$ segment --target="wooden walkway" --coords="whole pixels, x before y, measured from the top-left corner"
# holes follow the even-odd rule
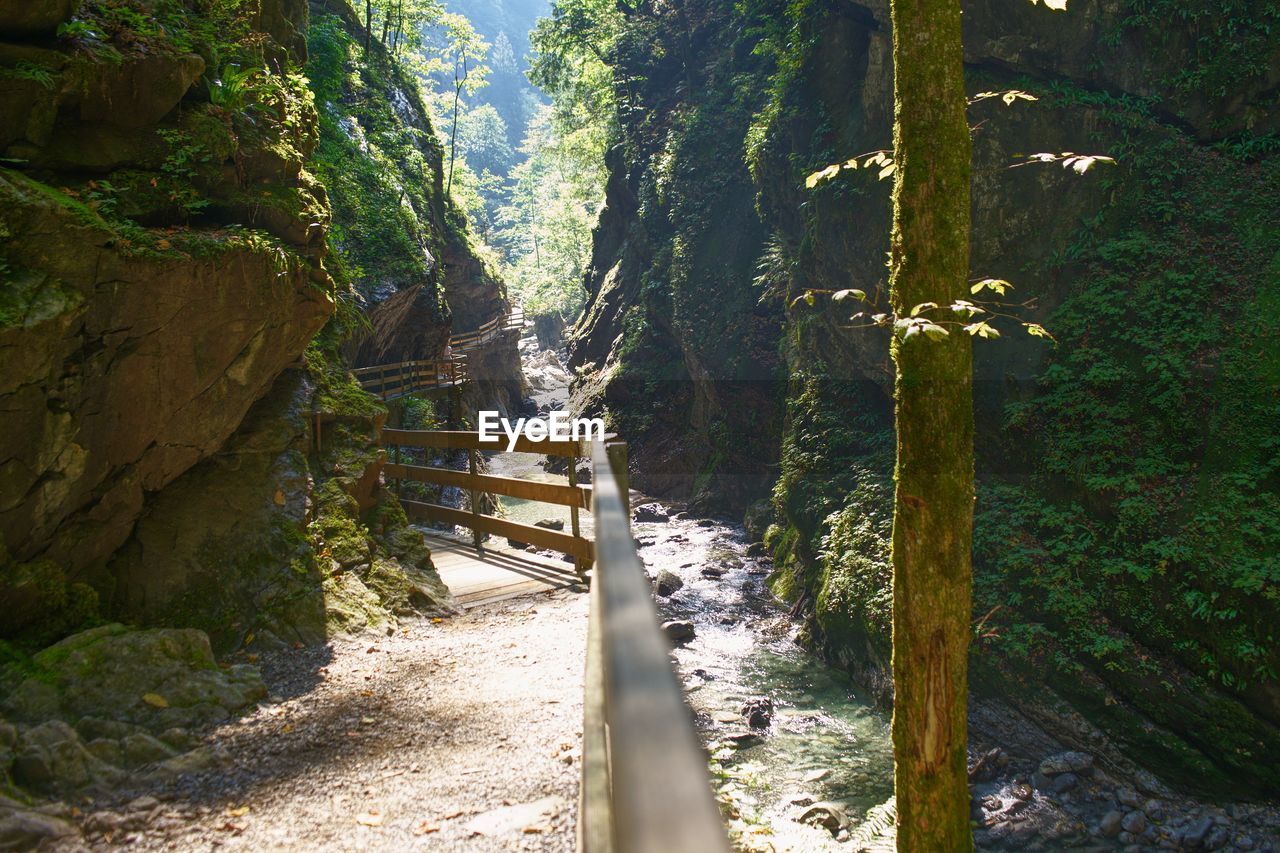
[[[504,543],[500,546],[487,544],[483,555],[476,553],[473,543],[439,533],[426,532],[426,540],[432,555],[432,560],[441,578],[452,593],[457,604],[465,609],[513,597],[573,586],[581,582],[572,563],[557,558],[510,549]]]

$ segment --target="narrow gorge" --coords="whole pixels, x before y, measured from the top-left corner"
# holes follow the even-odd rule
[[[615,786],[607,714],[627,705],[592,668],[627,673],[634,642],[608,659],[602,572],[633,573],[642,603],[615,618],[653,641],[682,736],[727,844],[738,850],[885,850],[894,844],[894,621],[909,603],[895,593],[895,500],[927,502],[901,492],[901,353],[911,333],[946,336],[937,315],[973,340],[973,523],[971,606],[967,675],[954,680],[967,700],[967,804],[971,844],[988,849],[1280,849],[1280,77],[1280,2],[1258,0],[937,0],[960,19],[970,145],[969,299],[894,306],[906,252],[894,236],[902,132],[893,25],[903,0],[0,0],[0,849],[524,849],[589,851],[602,789],[618,849],[648,849],[616,817],[674,779]],[[555,411],[604,420],[609,439],[492,450],[477,441],[481,411],[543,425]],[[928,690],[952,690],[950,673],[920,670]],[[609,785],[592,780],[596,733]]]

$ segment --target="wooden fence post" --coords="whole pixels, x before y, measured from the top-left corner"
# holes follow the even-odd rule
[[[579,505],[575,502],[570,505],[571,531],[574,538],[579,540],[580,536]],[[573,455],[568,458],[567,477],[570,487],[576,487],[577,467],[578,455]],[[586,562],[583,558],[575,556],[575,570],[580,577],[584,577],[587,567]]]
[[[483,553],[482,538],[480,527],[480,492],[474,487],[475,479],[478,473],[478,462],[477,458],[478,452],[474,449],[468,449],[469,469],[472,480],[472,486],[470,493],[472,515],[475,522],[473,526],[473,538],[475,547],[478,553]]]

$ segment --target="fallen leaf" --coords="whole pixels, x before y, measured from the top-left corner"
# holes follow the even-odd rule
[[[423,835],[438,832],[441,828],[439,824],[427,820],[423,820],[416,825],[412,831],[414,835]]]
[[[282,728],[281,732],[286,734],[290,733],[294,730],[294,726],[291,724],[285,724]]]
[[[250,809],[250,805],[245,805],[233,808],[229,806],[226,811],[226,814],[231,817],[240,817],[249,813]]]
[[[373,827],[382,825],[383,821],[383,817],[381,813],[375,810],[373,810],[361,814],[356,817],[356,822],[361,825]]]
[[[169,703],[164,697],[154,693],[147,693],[142,696],[142,700],[146,703],[157,708],[169,708]]]

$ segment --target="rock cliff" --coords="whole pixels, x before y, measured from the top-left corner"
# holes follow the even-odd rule
[[[982,627],[973,660],[979,694],[999,695],[1062,742],[1103,754],[1116,767],[1146,766],[1166,782],[1214,791],[1276,791],[1275,757],[1280,749],[1274,595],[1269,594],[1280,511],[1274,499],[1276,352],[1271,343],[1280,246],[1276,123],[1280,54],[1268,33],[1278,14],[1268,3],[1073,2],[1065,14],[1017,0],[966,3],[966,52],[974,133],[974,276],[1012,280],[1011,314],[1046,325],[1060,341],[1056,349],[1006,326],[1003,339],[977,346],[976,391],[979,466],[975,606]],[[605,410],[636,447],[640,486],[674,486],[704,506],[742,506],[773,485],[772,501],[752,506],[747,520],[776,557],[775,587],[807,614],[809,642],[872,684],[885,685],[890,605],[888,559],[893,441],[887,340],[875,329],[849,329],[848,312],[805,292],[857,287],[885,303],[889,184],[860,169],[806,191],[804,177],[820,167],[891,146],[892,72],[887,4],[763,1],[726,8],[704,1],[634,8],[610,59],[625,96],[589,277],[589,306],[571,345],[579,406]],[[1055,164],[1007,168],[1035,152],[1106,153],[1120,162],[1079,176]],[[678,474],[675,484],[655,483],[644,467]],[[977,97],[1012,90],[1035,100]]]

